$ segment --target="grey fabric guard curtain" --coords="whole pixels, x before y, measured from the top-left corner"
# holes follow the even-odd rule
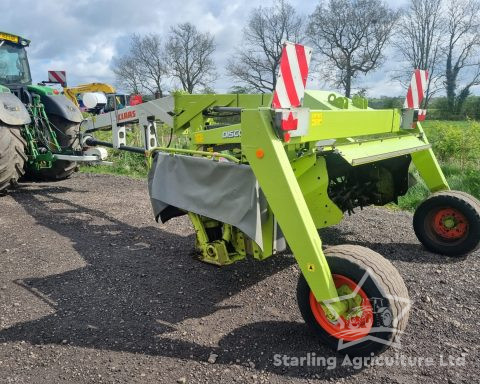
[[[226,161],[215,161],[206,158],[166,154],[158,152],[155,156],[149,175],[148,186],[153,209],[156,220],[161,219],[163,223],[173,216],[162,217],[162,213],[170,207],[175,207],[182,210],[189,211],[235,226],[256,242],[263,250],[263,243],[261,227],[262,220],[267,218],[267,205],[266,200],[258,186],[255,175],[249,166]]]

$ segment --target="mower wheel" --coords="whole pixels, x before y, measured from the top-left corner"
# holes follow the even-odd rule
[[[50,123],[54,126],[54,130],[56,133],[57,140],[61,148],[71,148],[75,143],[78,138],[78,134],[80,127],[78,123],[71,122],[63,118],[56,115],[50,115],[48,116]],[[75,162],[64,160],[56,160],[51,168],[46,168],[34,173],[33,177],[36,179],[57,181],[66,179],[72,175],[76,170],[77,166]]]
[[[21,127],[9,126],[2,124],[0,126],[0,194],[9,188],[17,186],[18,179],[22,177],[25,174],[24,165],[27,159],[25,152],[25,147],[26,143],[22,136],[20,131]]]
[[[461,256],[472,252],[480,247],[480,202],[472,196],[466,193],[458,191],[445,191],[434,194],[421,203],[415,212],[413,219],[413,226],[417,237],[422,244],[430,251],[449,256]]]
[[[304,277],[300,275],[297,288],[297,298],[300,311],[304,320],[323,344],[339,353],[354,356],[368,356],[379,353],[393,343],[399,341],[399,337],[404,330],[408,321],[409,301],[408,291],[399,273],[393,265],[379,254],[365,247],[349,245],[343,245],[327,248],[325,253],[340,299],[349,299],[349,312],[334,319],[327,317],[324,303],[317,302]]]

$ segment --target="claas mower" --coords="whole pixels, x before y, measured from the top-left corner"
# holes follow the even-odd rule
[[[409,308],[408,292],[400,275],[390,262],[377,253],[361,246],[343,245],[323,249],[318,229],[338,224],[345,215],[368,205],[383,205],[393,202],[406,193],[410,185],[409,169],[414,166],[433,194],[419,206],[414,216],[414,229],[419,239],[429,251],[450,256],[466,255],[478,248],[480,239],[480,202],[467,194],[450,190],[421,125],[426,113],[420,107],[428,74],[421,70],[415,70],[403,109],[372,110],[364,97],[346,98],[336,93],[305,89],[311,54],[311,48],[286,42],[283,48],[276,88],[273,94],[203,95],[176,94],[92,119],[85,123],[83,141],[85,147],[102,145],[146,154],[150,162],[149,191],[155,218],[164,222],[174,217],[188,214],[196,233],[196,247],[200,260],[223,267],[248,257],[264,260],[289,246],[301,270],[297,288],[297,299],[302,316],[321,341],[333,349],[353,355],[377,353],[398,340],[407,323]],[[133,148],[126,145],[125,125],[138,121],[146,148]],[[95,140],[93,132],[112,128],[112,143]],[[157,125],[159,121],[168,135],[160,146],[157,142]]]
[[[450,256],[466,255],[478,248],[480,239],[480,202],[467,194],[450,190],[421,126],[425,112],[419,108],[427,75],[426,71],[415,70],[403,109],[373,110],[364,97],[345,98],[338,93],[305,89],[312,50],[307,46],[285,42],[274,94],[222,94],[194,95],[175,93],[169,96],[91,118],[83,122],[79,136],[80,144],[87,156],[95,157],[95,148],[106,147],[144,154],[150,166],[148,188],[155,218],[162,222],[187,214],[196,233],[196,248],[200,260],[219,266],[226,266],[248,257],[262,261],[290,247],[301,271],[297,287],[298,305],[303,318],[322,343],[337,351],[358,356],[375,354],[398,342],[406,326],[410,306],[407,289],[399,273],[390,262],[377,253],[361,246],[343,245],[323,249],[318,229],[338,224],[344,216],[368,205],[384,205],[395,201],[409,190],[409,169],[414,166],[433,194],[419,206],[414,216],[414,229],[420,241],[429,251]],[[137,124],[142,133],[144,147],[127,146],[127,126]],[[98,140],[94,135],[101,130],[112,130],[112,142]],[[163,134],[158,136],[160,123]]]

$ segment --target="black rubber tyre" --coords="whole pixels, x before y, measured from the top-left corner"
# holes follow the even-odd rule
[[[12,126],[8,126],[4,124],[0,124],[0,193],[4,193],[7,189],[16,187],[19,179],[23,176],[25,172],[24,167],[27,157],[25,153],[25,147],[26,143],[21,134],[21,127]]]
[[[480,247],[480,202],[472,196],[466,193],[458,191],[442,191],[434,194],[421,203],[415,212],[413,219],[413,225],[415,233],[420,242],[430,251],[436,253],[451,256],[462,256],[475,251]],[[444,229],[439,225],[437,215],[442,215],[442,212],[448,212],[448,211],[460,213],[459,217],[455,218],[453,227]]]
[[[328,332],[324,328],[315,317],[311,306],[310,289],[302,273],[299,279],[297,289],[297,299],[300,311],[304,320],[323,344],[341,354],[352,356],[368,356],[379,353],[385,349],[394,342],[399,342],[400,335],[405,329],[408,319],[408,314],[410,306],[408,292],[403,280],[396,268],[387,260],[379,254],[365,247],[349,245],[341,245],[328,248],[325,253],[332,275],[341,275],[358,284],[365,278],[360,287],[366,295],[372,309],[371,329],[367,330],[367,334],[354,341],[346,341],[340,339]]]
[[[48,117],[50,122],[58,129],[55,130],[57,137],[57,141],[62,148],[69,148],[75,144],[75,140],[77,140],[80,125],[77,123],[71,122],[63,118],[56,115],[49,115]],[[76,162],[61,160],[56,160],[51,168],[39,170],[32,175],[35,179],[44,180],[50,180],[55,181],[67,179],[69,177],[76,171],[77,166]]]

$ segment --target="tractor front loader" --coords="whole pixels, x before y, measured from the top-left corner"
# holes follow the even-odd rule
[[[85,160],[79,144],[79,127],[83,118],[81,112],[72,102],[49,87],[40,85],[32,85],[29,65],[25,48],[29,46],[30,41],[19,36],[0,32],[0,193],[16,185],[19,179],[25,175],[31,178],[42,180],[58,180],[68,178],[76,169],[76,160]]]
[[[297,291],[298,304],[303,317],[320,340],[336,350],[354,355],[377,353],[397,340],[406,327],[409,307],[408,292],[400,275],[390,262],[367,248],[348,245],[331,247],[324,251],[317,229],[340,223],[344,214],[369,205],[383,205],[396,201],[409,189],[409,168],[413,163],[433,195],[420,206],[414,217],[414,228],[420,241],[431,251],[452,256],[464,255],[478,248],[480,240],[480,202],[462,192],[451,192],[421,126],[425,113],[419,108],[427,75],[426,71],[415,71],[404,109],[374,110],[368,107],[368,101],[361,97],[346,98],[332,92],[304,90],[312,50],[299,44],[285,43],[276,90],[273,95],[192,95],[178,94],[95,117],[85,121],[83,143],[86,148],[104,145],[121,150],[145,153],[150,162],[149,191],[155,218],[163,222],[180,215],[188,215],[196,232],[196,247],[200,260],[219,266],[229,265],[248,256],[263,260],[285,249],[288,242],[301,271]],[[125,124],[139,123],[145,143],[145,148],[131,148],[126,144]],[[97,141],[93,135],[96,130],[112,129],[113,143]],[[157,142],[157,121],[171,128],[162,147]]]

